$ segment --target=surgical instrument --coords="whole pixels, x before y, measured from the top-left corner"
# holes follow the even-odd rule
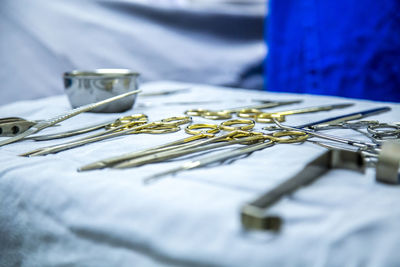
[[[347,121],[363,119],[363,118],[368,117],[373,115],[377,115],[391,110],[391,108],[387,106],[376,108],[357,112],[346,114],[338,116],[332,117],[314,122],[296,126],[296,128],[308,128],[313,129],[313,127],[323,125],[329,124],[333,124]]]
[[[84,166],[79,169],[81,171],[90,170],[99,168],[110,167],[111,164],[116,164],[125,160],[138,158],[140,154],[137,152],[135,153],[127,154],[120,156],[102,160]],[[337,108],[345,108],[354,104],[334,104],[332,105],[326,105],[314,107],[310,107],[299,109],[294,110],[277,112],[276,118],[283,120],[285,115],[293,114],[297,114],[311,112],[325,111]],[[238,108],[238,115],[244,117],[252,117],[250,113],[255,110],[249,109]],[[200,137],[203,138],[208,137],[212,137],[212,133],[203,133],[192,138]],[[167,145],[178,145],[184,142],[190,141],[191,139],[184,139]],[[147,156],[155,151],[147,150],[145,151],[140,151]],[[264,113],[270,115],[269,121],[272,118],[274,113]],[[132,161],[136,164],[138,164],[139,160]],[[129,166],[122,164],[118,166]],[[165,152],[165,148],[164,150],[157,152]],[[162,148],[163,147],[158,147],[154,149]],[[193,115],[194,113],[188,113]],[[264,119],[267,120],[266,116]],[[200,128],[202,126],[199,124]],[[152,157],[148,157],[149,159]]]
[[[250,120],[230,120],[214,126],[231,133],[219,136],[211,135],[211,138],[202,142],[193,143],[186,146],[174,147],[168,150],[152,153],[148,155],[132,159],[118,163],[111,167],[116,168],[127,168],[141,166],[146,164],[168,160],[185,155],[196,153],[202,151],[209,150],[235,144],[246,144],[256,142],[266,138],[261,133],[246,131],[254,128],[254,121]],[[194,136],[203,135],[202,131],[194,130],[208,125],[206,124],[194,124],[186,127],[185,131],[190,134],[193,134]],[[219,143],[214,145],[211,143]],[[238,126],[232,126],[234,125],[240,125]]]
[[[59,139],[73,136],[86,133],[100,129],[105,127],[111,123],[115,121],[114,120],[110,121],[109,121],[98,124],[93,125],[84,127],[81,128],[68,131],[51,134],[30,136],[25,138],[26,139],[37,141],[44,141],[56,139]]]
[[[16,142],[28,136],[38,132],[46,128],[54,125],[65,120],[84,112],[89,111],[100,106],[104,105],[131,95],[141,92],[141,90],[135,90],[113,97],[94,103],[82,106],[71,110],[67,112],[46,120],[40,121],[27,130],[21,133],[16,136],[0,141],[0,146]]]
[[[379,146],[378,144],[365,142],[360,141],[341,137],[334,136],[332,135],[322,134],[315,131],[302,128],[295,127],[283,125],[280,123],[275,119],[273,119],[276,125],[280,128],[284,130],[291,131],[297,131],[302,132],[309,135],[313,137],[317,137],[328,140],[356,147],[359,151],[365,151],[373,153],[378,154],[379,150]]]
[[[191,121],[190,117],[185,116],[183,117],[172,117],[149,123],[143,123],[143,120],[134,121],[117,127],[104,132],[108,134],[101,133],[97,134],[87,137],[65,143],[42,148],[37,149],[20,155],[21,156],[35,156],[51,154],[81,146],[87,144],[111,138],[128,134],[136,134],[141,133],[158,134],[169,133],[179,131],[180,129],[179,125],[187,123]]]
[[[250,130],[255,126],[254,121],[245,119],[238,119],[223,122],[219,125],[213,124],[193,124],[186,127],[185,132],[192,135],[192,136],[148,149],[136,152],[124,154],[119,156],[104,159],[86,165],[79,168],[78,171],[84,171],[103,168],[112,166],[124,161],[146,156],[159,152],[163,152],[168,150],[186,148],[188,149],[196,146],[205,145],[210,143],[224,140],[227,138],[231,138],[236,135],[247,135],[242,130]],[[197,143],[188,146],[187,143],[205,138],[210,138],[210,141]],[[235,131],[236,132],[231,132],[225,135],[218,136],[214,135],[221,130]],[[231,125],[243,125],[234,127]],[[240,129],[240,133],[236,131]]]
[[[128,116],[124,116],[120,118],[98,124],[93,125],[73,130],[51,134],[43,135],[36,135],[27,137],[26,139],[38,141],[44,141],[64,138],[86,133],[97,130],[103,128],[107,129],[107,130],[111,129],[115,129],[117,127],[137,120],[138,116],[146,120],[142,122],[144,123],[147,121],[147,117],[142,114],[136,114]]]
[[[278,216],[269,213],[268,208],[285,196],[292,193],[298,189],[313,182],[333,168],[341,168],[353,170],[364,173],[365,167],[362,155],[360,153],[338,150],[328,150],[306,165],[304,169],[290,178],[284,181],[277,186],[268,191],[249,203],[244,205],[241,210],[241,220],[242,224],[245,229],[278,231],[280,228],[283,220]]]
[[[267,209],[285,196],[291,194],[298,189],[313,182],[333,168],[339,168],[353,170],[364,173],[367,166],[364,157],[361,153],[334,149],[324,153],[306,165],[306,167],[298,173],[293,176],[249,203],[244,205],[241,210],[241,221],[244,228],[256,230],[269,230],[276,231],[280,229],[283,220],[278,216],[271,214]],[[378,161],[376,164],[376,172],[375,176],[377,181],[390,184],[400,184],[400,178],[399,170],[400,164],[400,142],[388,141],[383,144],[382,149],[379,153]]]
[[[310,107],[296,109],[269,113],[262,112],[258,109],[242,109],[236,114],[240,117],[245,118],[253,118],[256,122],[263,123],[273,123],[273,118],[281,122],[285,121],[285,117],[288,115],[300,114],[317,112],[324,111],[329,111],[335,109],[339,109],[349,107],[355,104],[352,103],[347,103],[343,104],[335,104]]]
[[[275,101],[268,102],[261,104],[248,106],[229,109],[222,110],[218,111],[214,111],[206,109],[190,109],[186,111],[185,112],[186,115],[191,116],[199,116],[208,119],[217,120],[228,119],[232,118],[232,114],[239,112],[244,109],[264,109],[276,107],[280,106],[285,105],[300,103],[302,101],[300,100],[296,100],[292,101]]]
[[[340,129],[351,129],[356,131],[370,138],[373,142],[378,144],[383,142],[384,140],[395,139],[400,138],[400,123],[382,123],[378,121],[358,121],[354,122],[343,122],[334,124],[322,125],[313,127],[313,130],[317,130]],[[363,128],[367,130],[366,132],[361,130]]]
[[[248,145],[245,147],[235,149],[228,152],[224,152],[209,156],[204,157],[196,160],[190,161],[184,163],[180,166],[163,172],[157,173],[148,177],[144,179],[144,183],[149,183],[158,180],[163,177],[168,175],[175,174],[179,172],[192,169],[201,167],[217,162],[225,161],[225,160],[248,154],[271,146],[277,143],[293,143],[304,142],[309,136],[301,132],[295,131],[283,131],[281,132],[276,132],[271,135],[263,134],[264,140],[269,140],[266,142],[264,142]]]

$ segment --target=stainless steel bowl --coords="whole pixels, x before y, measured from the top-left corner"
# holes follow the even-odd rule
[[[97,69],[93,71],[80,71],[76,70],[64,73],[63,77],[64,81],[65,91],[72,107],[74,108],[91,103],[93,103],[130,91],[138,89],[138,78],[139,74],[126,69]],[[101,112],[105,113],[116,112],[122,112],[131,109],[136,99],[137,94],[135,94],[97,108],[91,111],[94,112]]]

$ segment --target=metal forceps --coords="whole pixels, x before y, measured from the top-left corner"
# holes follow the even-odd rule
[[[319,126],[314,127],[315,130],[341,129],[351,129],[356,131],[366,136],[371,139],[375,143],[380,144],[385,140],[392,139],[396,139],[400,138],[400,123],[381,123],[377,121],[358,121],[356,122],[343,122],[335,124],[331,124]],[[360,130],[364,128],[367,132]]]
[[[274,123],[273,118],[280,122],[284,122],[287,115],[291,115],[309,113],[324,111],[329,111],[334,109],[345,108],[354,105],[353,103],[346,103],[344,104],[338,104],[326,105],[311,107],[302,108],[282,111],[275,112],[269,113],[263,112],[258,109],[244,109],[238,112],[237,116],[244,118],[253,118],[256,122],[263,123]]]
[[[108,130],[102,133],[95,134],[90,136],[65,143],[61,144],[37,149],[20,155],[21,156],[35,156],[51,154],[81,146],[87,144],[111,138],[128,134],[137,134],[141,133],[156,134],[161,134],[175,132],[180,130],[179,125],[185,124],[191,121],[191,117],[184,116],[182,117],[172,117],[163,119],[159,121],[148,123],[141,118],[136,121],[129,122]],[[140,114],[144,117],[146,115]]]
[[[100,106],[104,105],[119,99],[141,92],[141,90],[135,90],[113,97],[94,103],[82,106],[71,110],[67,112],[46,120],[40,121],[33,125],[25,131],[15,136],[2,141],[0,141],[0,146],[16,142],[28,136],[36,133],[46,128],[57,124],[58,123],[77,115],[84,112],[89,111]]]
[[[296,100],[294,101],[283,101],[279,102],[279,101],[275,102],[271,101],[272,102],[267,102],[263,104],[247,106],[217,111],[214,111],[206,109],[192,109],[185,111],[185,114],[189,116],[199,116],[207,119],[218,120],[228,119],[232,118],[232,114],[239,112],[243,110],[249,110],[258,109],[256,110],[271,108],[279,106],[299,103],[302,101],[300,100]]]
[[[231,121],[226,121],[216,126],[223,130],[228,131],[228,133],[223,135],[213,137],[203,141],[190,144],[158,152],[145,156],[119,163],[113,166],[113,168],[128,168],[140,166],[147,164],[169,160],[183,156],[203,151],[207,151],[235,144],[246,143],[259,141],[262,136],[256,133],[247,131],[253,127],[254,127],[254,121],[250,120],[229,120]],[[193,130],[202,126],[190,125],[186,128],[186,132],[195,136],[202,133]],[[243,126],[232,126],[238,124]]]
[[[199,159],[185,162],[181,166],[162,172],[152,175],[144,179],[144,183],[148,183],[153,182],[160,179],[165,176],[178,173],[182,171],[188,170],[201,167],[206,166],[212,163],[225,161],[225,160],[248,154],[265,148],[270,147],[278,143],[295,143],[304,142],[308,137],[308,135],[302,132],[296,131],[282,131],[278,132],[274,132],[273,134],[264,134],[252,136],[259,139],[258,142],[253,143],[241,148],[234,149],[228,152],[224,152],[220,153],[210,156],[203,157]]]
[[[107,130],[113,129],[123,124],[124,124],[138,120],[138,116],[141,116],[141,120],[145,123],[147,122],[147,117],[143,114],[133,114],[135,115],[130,115],[109,121],[77,129],[52,134],[42,135],[36,135],[28,137],[24,139],[38,141],[44,141],[69,137],[86,133],[101,129],[103,128]]]
[[[356,140],[341,137],[319,133],[312,130],[284,125],[283,125],[274,119],[275,124],[282,130],[291,131],[297,131],[302,132],[309,135],[309,136],[316,137],[348,145],[355,147],[357,152],[361,152],[365,156],[370,158],[371,163],[373,163],[371,158],[377,158],[380,151],[380,145],[375,143],[364,142]],[[327,148],[334,149],[339,149],[346,150],[346,148],[339,148],[335,146],[331,146],[326,144],[320,144],[317,142],[311,140],[307,140],[316,143]],[[350,151],[354,151],[349,149],[348,149]]]
[[[250,135],[248,131],[254,127],[255,123],[253,120],[241,119],[237,120],[231,120],[223,122],[219,125],[215,124],[204,124],[204,123],[188,125],[184,131],[192,136],[148,149],[136,152],[124,154],[119,156],[109,158],[94,162],[79,168],[78,171],[84,171],[104,168],[109,167],[123,168],[132,167],[139,164],[138,158],[141,158],[140,163],[150,160],[154,161],[156,159],[161,160],[162,156],[168,155],[162,159],[171,158],[175,155],[177,155],[184,150],[207,145],[216,142],[229,140],[235,137],[242,136],[246,136]],[[230,133],[218,136],[215,135],[222,130],[228,131]],[[176,154],[172,154],[171,150],[175,150]],[[200,142],[199,139],[209,139]],[[198,141],[193,143],[187,144],[194,141]],[[163,152],[167,152],[167,154],[162,154]],[[204,146],[202,150],[206,150]]]

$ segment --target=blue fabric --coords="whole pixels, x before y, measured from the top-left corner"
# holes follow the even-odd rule
[[[269,8],[268,35],[268,40],[269,51],[265,73],[267,78],[267,90],[278,91],[333,95],[376,100],[400,102],[400,0],[367,0],[363,1],[351,0],[322,1],[310,0],[271,0]]]

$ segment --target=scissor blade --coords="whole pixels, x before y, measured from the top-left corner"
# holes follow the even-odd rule
[[[316,125],[332,123],[337,123],[352,120],[361,119],[370,116],[378,114],[392,110],[390,109],[392,108],[385,106],[387,107],[383,107],[372,109],[356,112],[334,117],[332,117],[325,119],[309,123],[297,126],[295,127],[298,128],[311,128]]]

